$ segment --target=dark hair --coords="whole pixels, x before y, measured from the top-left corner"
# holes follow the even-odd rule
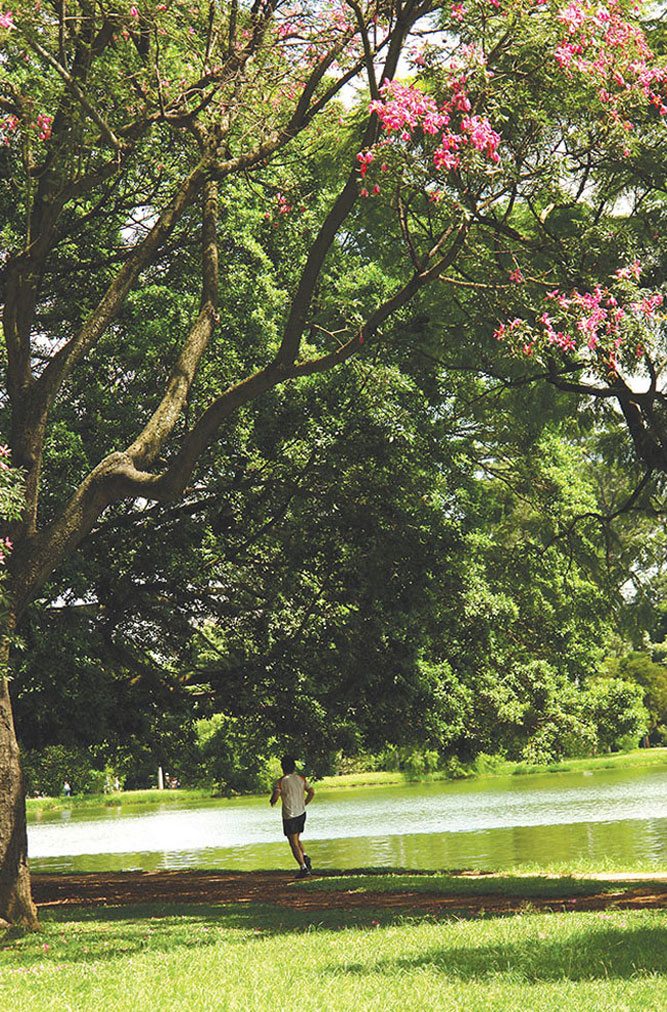
[[[281,759],[281,766],[284,774],[288,774],[294,772],[296,763],[294,757],[286,753]]]

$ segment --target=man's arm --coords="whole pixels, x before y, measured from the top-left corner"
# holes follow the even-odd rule
[[[305,803],[306,807],[310,802],[314,796],[314,790],[309,784],[306,790]]]
[[[275,786],[273,790],[272,794],[270,798],[270,802],[271,806],[274,806],[280,796],[280,781],[278,781]]]

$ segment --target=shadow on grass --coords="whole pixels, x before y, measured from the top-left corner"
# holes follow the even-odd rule
[[[346,929],[371,929],[392,925],[416,926],[434,922],[432,915],[406,916],[369,907],[362,910],[303,911],[257,905],[171,904],[143,904],[121,907],[56,909],[45,913],[43,934],[0,944],[0,968],[12,972],[26,972],[49,965],[107,963],[140,954],[171,955],[187,959],[193,948],[213,950],[219,944],[239,946],[239,959],[252,958],[252,945],[262,939],[306,932],[330,933]],[[443,918],[443,944],[420,949],[418,954],[377,959],[378,945],[359,950],[359,958],[351,963],[342,957],[320,971],[339,980],[341,974],[362,977],[379,974],[389,980],[405,973],[428,971],[464,981],[482,981],[500,975],[529,982],[568,980],[575,981],[631,977],[648,974],[667,975],[667,925],[629,920],[621,912],[614,914],[589,914],[574,931],[547,914],[537,920],[528,935],[491,944],[487,941],[465,945],[466,934],[452,940],[451,920]],[[489,919],[489,937],[499,934]]]
[[[343,911],[339,910],[310,912],[257,904],[170,904],[154,903],[118,906],[56,908],[43,911],[41,919],[43,930],[40,934],[27,933],[0,938],[0,971],[19,969],[26,971],[49,964],[99,963],[143,953],[186,955],[194,948],[214,947],[221,943],[247,947],[248,943],[264,938],[318,931],[339,931],[347,928],[372,929],[381,924],[405,923],[407,918],[385,911],[375,911],[370,907],[360,911]]]
[[[667,975],[667,924],[663,927],[637,926],[630,932],[611,926],[589,932],[582,931],[563,940],[555,935],[549,939],[533,938],[510,941],[495,945],[435,947],[421,952],[418,956],[347,964],[344,968],[346,973],[361,977],[379,974],[387,978],[425,970],[440,972],[447,978],[465,981],[481,981],[500,976],[531,983],[566,980],[579,981],[602,979],[628,979],[649,974]],[[340,976],[341,966],[331,965],[327,969],[337,980]]]
[[[411,893],[463,897],[496,896],[523,899],[562,899],[588,897],[609,894],[619,895],[641,887],[665,891],[664,880],[618,880],[586,878],[571,876],[522,875],[518,876],[488,872],[469,873],[453,871],[439,873],[429,872],[393,870],[358,869],[342,873],[326,871],[300,885],[310,892],[330,892],[344,890],[366,893],[371,903],[373,894]]]

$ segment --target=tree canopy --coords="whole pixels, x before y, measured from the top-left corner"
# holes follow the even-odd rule
[[[643,20],[638,5],[615,0],[606,6],[499,0],[313,3],[273,0],[99,5],[82,0],[56,4],[23,1],[0,13],[4,73],[0,93],[3,330],[6,391],[1,411],[12,462],[24,475],[25,509],[8,527],[6,661],[17,625],[55,584],[84,605],[111,599],[122,616],[122,573],[133,587],[139,534],[188,538],[188,521],[206,495],[223,496],[206,546],[217,568],[217,606],[227,606],[289,681],[304,677],[287,659],[306,642],[323,658],[323,690],[341,692],[337,659],[352,635],[363,651],[346,659],[350,687],[374,651],[379,693],[390,655],[395,690],[409,705],[448,679],[443,665],[495,646],[495,616],[520,614],[508,587],[522,569],[536,590],[521,612],[540,635],[529,651],[530,632],[498,652],[509,677],[489,684],[488,667],[468,662],[466,691],[516,723],[531,709],[520,685],[544,683],[543,698],[556,700],[560,675],[550,670],[546,644],[586,637],[567,625],[568,580],[546,603],[554,571],[493,541],[482,552],[451,493],[423,475],[429,448],[411,452],[416,426],[401,421],[402,373],[421,395],[403,403],[444,436],[445,409],[468,373],[471,396],[492,397],[494,380],[509,391],[540,381],[572,396],[574,404],[613,405],[631,440],[632,488],[619,483],[624,499],[575,486],[572,448],[554,431],[534,431],[540,459],[513,483],[512,501],[503,503],[504,467],[481,448],[479,465],[498,474],[489,510],[517,519],[521,480],[552,490],[552,512],[528,520],[594,555],[578,512],[602,524],[656,492],[665,470],[661,249],[664,82],[661,24]],[[0,917],[32,924],[19,759],[6,679],[0,698]],[[425,603],[434,592],[426,557],[473,546],[471,566],[449,570],[464,620],[427,624]],[[364,381],[327,385],[326,377],[359,368],[391,388],[392,417],[376,407],[367,432],[344,398],[364,396]],[[103,570],[73,555],[88,537],[106,550],[115,575],[105,595]],[[347,486],[343,496],[321,468],[327,441],[336,446]],[[269,576],[287,545],[290,559],[307,558],[288,588]],[[178,583],[178,551],[152,563],[152,583]],[[311,481],[328,490],[330,510],[323,514],[301,492]],[[256,536],[281,510],[290,513],[273,540]],[[325,596],[331,626],[304,622]],[[239,508],[254,493],[260,507],[245,529]],[[600,597],[576,575],[577,592],[597,609]],[[321,399],[338,397],[332,434]],[[263,460],[270,460],[275,481],[256,480]],[[395,638],[387,642],[383,610],[391,611]],[[462,495],[475,497],[474,483],[461,474]],[[354,720],[372,729],[361,699]],[[166,599],[144,588],[148,609]]]

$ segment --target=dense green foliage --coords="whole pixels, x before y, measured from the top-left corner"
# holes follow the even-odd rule
[[[138,494],[110,498],[85,539],[65,557],[22,617],[12,688],[19,736],[29,759],[51,748],[92,751],[88,769],[113,769],[130,785],[150,782],[158,763],[192,783],[213,781],[230,791],[262,783],[273,758],[289,745],[322,773],[360,755],[395,755],[426,770],[489,755],[539,762],[635,744],[647,730],[658,743],[667,718],[661,672],[628,659],[664,614],[661,476],[651,473],[608,398],[586,385],[590,360],[516,358],[492,336],[500,321],[522,314],[534,320],[546,287],[592,287],[638,256],[648,264],[650,287],[664,281],[661,175],[665,147],[655,111],[640,102],[627,156],[591,82],[566,78],[548,58],[564,30],[558,17],[510,10],[512,29],[473,4],[460,39],[494,39],[495,73],[471,69],[471,93],[502,133],[503,161],[488,166],[476,155],[458,173],[434,173],[430,137],[418,133],[409,151],[389,150],[381,198],[356,201],[328,251],[312,291],[299,354],[309,360],[352,338],[425,259],[425,251],[452,225],[466,223],[466,242],[435,284],[398,309],[337,371],[292,378],[225,418],[173,503]],[[0,199],[5,215],[3,245],[16,250],[33,200],[46,206],[64,179],[76,188],[49,240],[32,322],[57,347],[78,337],[121,263],[129,262],[199,154],[186,131],[155,112],[164,101],[146,68],[141,41],[130,34],[91,65],[88,88],[113,129],[132,138],[119,175],[84,110],[64,102],[37,193],[29,167],[47,148],[7,143]],[[225,179],[218,198],[217,234],[223,278],[212,341],[188,390],[173,436],[150,466],[169,467],[209,404],[224,390],[275,357],[314,238],[355,162],[368,104],[366,95],[353,110],[336,101],[287,148]],[[40,494],[33,497],[38,527],[57,520],[98,463],[131,441],[159,406],[170,371],[199,305],[200,207],[193,200],[138,275],[90,353],[65,375],[45,429]],[[230,120],[229,150],[241,151],[257,115],[266,130],[285,112],[269,91]],[[61,93],[59,76],[40,75],[15,45],[8,70],[46,104]],[[174,29],[176,10],[165,15],[166,72],[189,69],[190,53]],[[429,95],[447,91],[447,72],[429,61],[417,78]],[[655,334],[654,362],[631,360],[642,380],[660,368],[662,337]],[[94,168],[78,169],[66,143],[75,134]],[[207,19],[196,15],[191,35],[204,40]],[[246,94],[256,100],[260,69]],[[662,30],[648,26],[659,49]]]

